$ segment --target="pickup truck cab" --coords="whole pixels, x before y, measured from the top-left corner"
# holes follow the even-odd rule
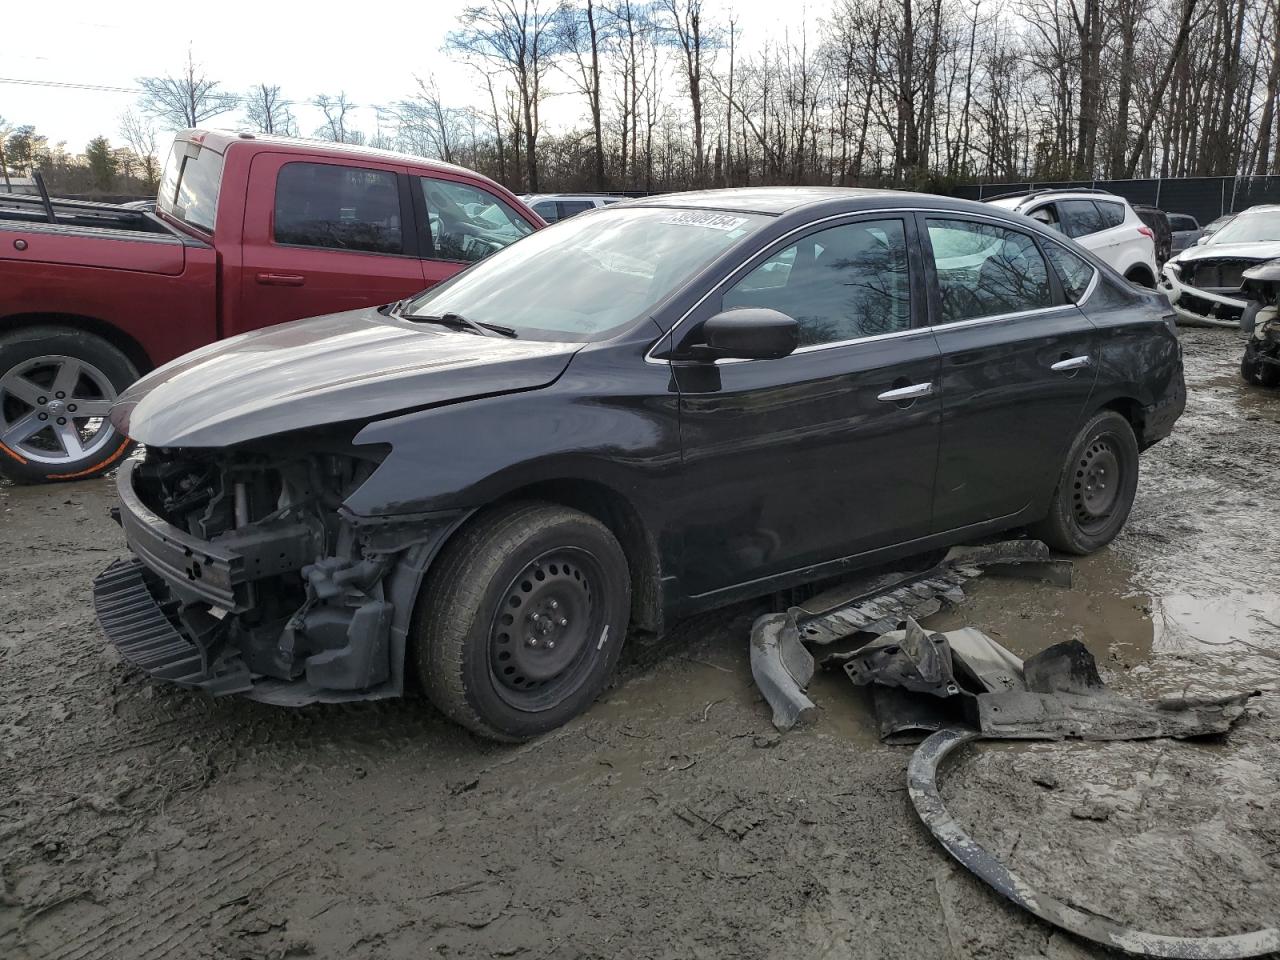
[[[466,266],[545,225],[524,203],[492,180],[453,165],[373,149],[257,135],[190,130],[178,134],[163,172],[154,213],[108,205],[18,197],[0,198],[0,473],[17,483],[76,479],[97,475],[119,461],[130,445],[105,418],[117,395],[142,374],[199,346],[272,324],[394,302],[451,277]]]

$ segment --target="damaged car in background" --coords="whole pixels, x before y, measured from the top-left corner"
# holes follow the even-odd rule
[[[120,520],[133,555],[102,572],[93,591],[100,624],[124,657],[151,675],[208,691],[287,705],[400,696],[413,675],[444,714],[485,737],[518,741],[560,725],[587,707],[607,682],[629,629],[659,632],[675,618],[1022,526],[1059,550],[1084,554],[1111,542],[1126,521],[1138,482],[1139,452],[1170,434],[1185,402],[1180,346],[1163,296],[1135,288],[1099,259],[1051,229],[985,204],[885,191],[763,187],[649,198],[586,213],[520,240],[414,299],[248,333],[188,354],[133,385],[112,409],[112,424],[146,449],[119,470]]]
[[[1280,386],[1280,259],[1252,267],[1244,272],[1243,293],[1248,303],[1241,319],[1241,328],[1247,338],[1241,365],[1241,375],[1246,382],[1256,386],[1273,387]]]
[[[1167,294],[1181,323],[1200,326],[1238,327],[1248,302],[1241,289],[1245,270],[1280,257],[1280,205],[1254,206],[1234,216],[1226,224],[1171,259],[1164,267],[1161,288]]]

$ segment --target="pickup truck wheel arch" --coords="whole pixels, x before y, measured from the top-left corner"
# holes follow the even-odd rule
[[[18,484],[90,478],[109,469],[125,455],[131,442],[117,433],[106,419],[107,410],[118,394],[137,378],[137,369],[125,354],[103,338],[72,328],[34,325],[0,333],[0,473]]]
[[[80,331],[100,338],[124,354],[139,376],[150,372],[156,365],[140,344],[132,337],[110,322],[86,315],[61,313],[23,313],[0,317],[0,337],[16,330],[35,327],[64,329],[70,331]]]

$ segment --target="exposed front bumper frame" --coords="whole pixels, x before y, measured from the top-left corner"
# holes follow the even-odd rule
[[[1184,283],[1175,273],[1167,263],[1162,272],[1162,280],[1160,287],[1167,295],[1180,323],[1185,325],[1233,328],[1239,328],[1239,318],[1222,318],[1207,315],[1193,310],[1183,303],[1184,299],[1195,298],[1242,312],[1247,305],[1247,301],[1218,294]]]

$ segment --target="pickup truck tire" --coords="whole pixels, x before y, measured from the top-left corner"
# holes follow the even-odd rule
[[[626,632],[630,608],[630,574],[624,552],[609,529],[588,515],[555,504],[523,502],[491,507],[458,532],[434,563],[417,604],[412,641],[418,672],[427,696],[446,716],[485,738],[510,742],[525,740],[558,727],[586,709],[600,692],[616,665]]]
[[[1078,434],[1062,469],[1048,515],[1029,529],[1030,534],[1060,551],[1080,555],[1092,553],[1109,543],[1123,528],[1133,504],[1139,473],[1139,449],[1132,427],[1124,417],[1115,411],[1103,410],[1092,417]]]
[[[105,417],[116,396],[139,377],[136,368],[120,350],[96,335],[71,328],[40,326],[19,329],[0,335],[0,474],[19,484],[85,479],[101,474],[119,462],[127,453],[131,442],[117,432]]]

